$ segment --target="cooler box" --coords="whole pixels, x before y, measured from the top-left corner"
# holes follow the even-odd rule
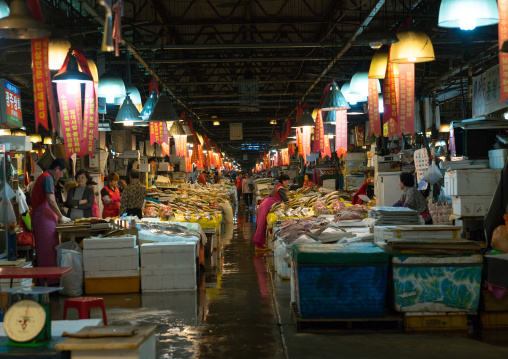
[[[371,243],[357,243],[347,246],[333,244],[327,245],[301,244],[292,246],[292,254],[295,279],[296,300],[300,316],[304,318],[371,318],[384,316],[387,279],[387,270],[389,262],[389,256],[383,250]]]
[[[480,295],[481,277],[483,262],[483,258],[480,254],[470,255],[443,256],[410,255],[395,253],[392,259],[394,297],[396,310],[400,312],[475,312],[478,307]]]

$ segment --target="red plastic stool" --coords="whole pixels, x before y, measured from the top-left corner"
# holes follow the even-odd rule
[[[96,307],[100,307],[102,311],[104,325],[107,325],[107,319],[104,305],[103,298],[95,297],[79,297],[75,298],[67,299],[65,302],[63,314],[63,320],[66,320],[67,309],[72,308],[77,309],[79,314],[79,319],[90,319],[90,309]]]

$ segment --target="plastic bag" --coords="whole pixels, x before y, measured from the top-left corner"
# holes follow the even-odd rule
[[[492,247],[495,249],[500,250],[506,253],[508,253],[508,215],[504,214],[505,225],[501,225],[496,228],[495,229],[492,236]]]
[[[81,296],[83,292],[82,288],[83,284],[83,259],[82,250],[76,242],[72,241],[68,241],[58,245],[55,248],[57,252],[57,267],[72,267],[71,271],[68,275],[64,276],[60,279],[60,285],[64,288],[59,293],[74,297]]]
[[[425,178],[430,185],[433,185],[443,178],[441,172],[435,163],[434,164],[434,161],[425,174]]]

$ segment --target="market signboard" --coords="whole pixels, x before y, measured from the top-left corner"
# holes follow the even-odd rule
[[[0,88],[4,90],[5,96],[0,98],[0,128],[19,128],[23,126],[22,119],[21,103],[20,92],[19,88],[8,81],[4,79],[0,79]]]

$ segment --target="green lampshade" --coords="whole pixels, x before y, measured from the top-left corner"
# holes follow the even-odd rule
[[[284,148],[284,146],[279,139],[275,136],[273,136],[269,145],[271,147],[274,149],[280,149]]]
[[[98,97],[106,98],[106,103],[110,104],[114,104],[116,98],[124,98],[126,95],[126,90],[125,85],[121,77],[117,75],[110,72],[107,72],[99,77],[98,92]]]
[[[121,107],[118,112],[115,123],[119,124],[123,124],[127,126],[132,126],[136,122],[142,122],[143,120],[139,116],[139,112],[133,103],[131,97],[127,94],[123,103]]]
[[[498,6],[496,0],[442,0],[439,11],[438,26],[452,28],[459,28],[463,30],[472,30],[477,27],[497,24],[499,21],[499,17]]]
[[[168,122],[179,121],[180,119],[175,110],[169,98],[163,93],[159,98],[153,109],[153,111],[149,118],[149,122]]]
[[[157,101],[158,97],[157,93],[154,89],[150,95],[142,109],[140,115],[144,120],[148,120],[151,115],[153,111],[153,109]]]
[[[297,123],[294,127],[294,128],[313,127],[314,127],[314,120],[307,108],[299,119]]]
[[[345,98],[341,92],[337,83],[333,81],[330,85],[329,89],[324,98],[320,108],[321,111],[333,111],[343,109],[348,109],[350,108]]]

